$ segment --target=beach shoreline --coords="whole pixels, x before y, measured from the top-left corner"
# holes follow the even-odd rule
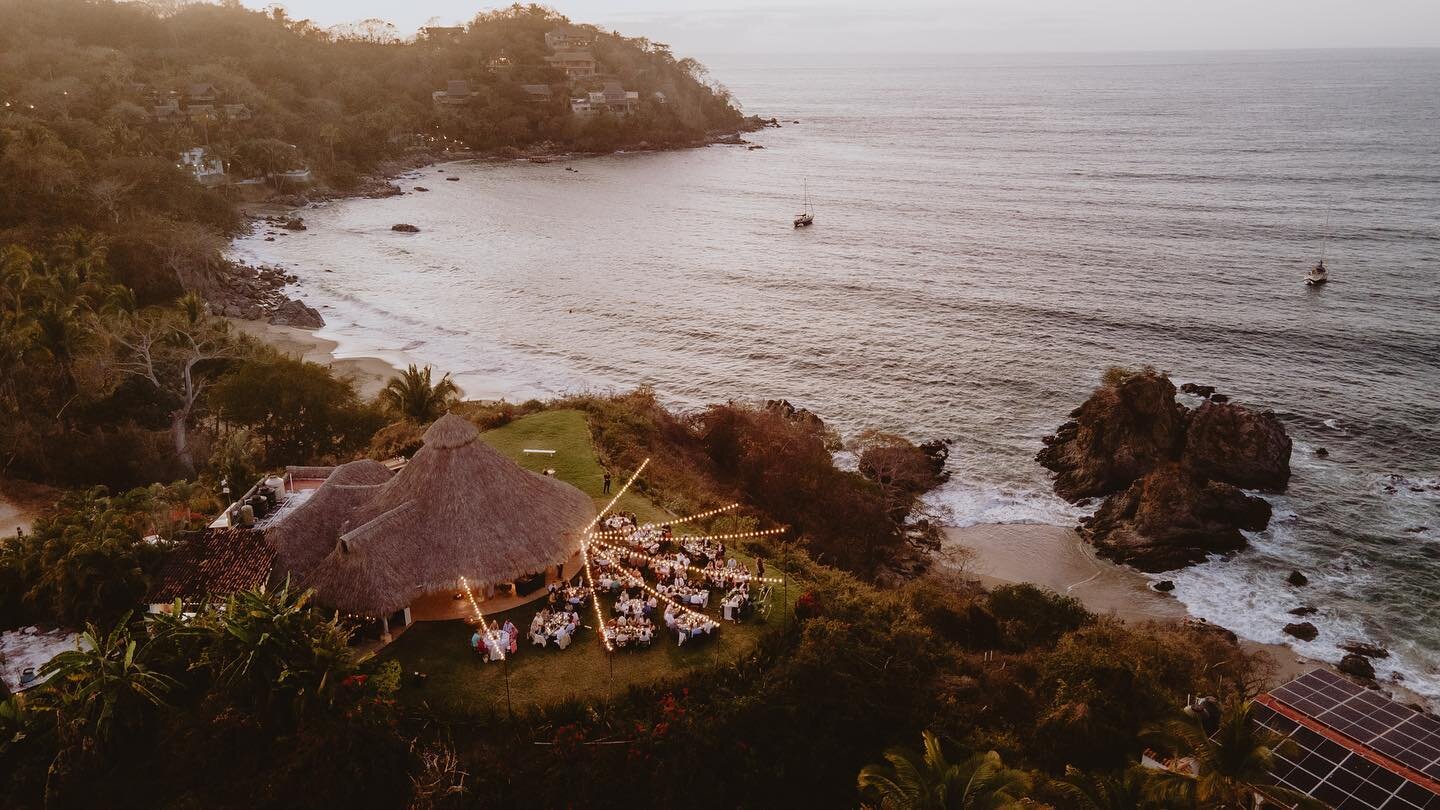
[[[1072,528],[1042,524],[979,524],[961,528],[946,527],[946,548],[963,550],[952,564],[964,575],[988,587],[1022,583],[1034,584],[1081,601],[1091,612],[1129,622],[1180,622],[1192,617],[1179,600],[1151,589],[1149,576],[1099,558]],[[1331,663],[1301,655],[1286,645],[1262,643],[1240,636],[1239,643],[1247,651],[1264,651],[1276,664],[1275,685],[1283,683],[1318,667],[1336,671]],[[1403,702],[1429,705],[1431,701],[1399,685],[1386,682],[1379,687]]]
[[[29,532],[36,519],[55,502],[62,492],[46,485],[14,479],[0,478],[0,542],[13,537],[20,533]]]
[[[361,395],[367,398],[375,396],[395,374],[404,369],[383,358],[369,356],[339,357],[334,353],[340,345],[335,341],[319,336],[317,330],[271,324],[262,320],[248,320],[236,318],[225,318],[236,330],[269,345],[281,353],[308,362],[313,362],[328,367],[338,375],[353,382]]]

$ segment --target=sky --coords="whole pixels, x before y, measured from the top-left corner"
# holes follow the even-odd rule
[[[862,3],[851,0],[556,0],[547,4],[578,22],[597,24],[626,34],[668,43],[678,55],[765,53],[964,53],[1207,50],[1384,47],[1440,47],[1440,0],[948,0],[890,0]],[[390,20],[406,36],[436,17],[442,25],[468,21],[477,11],[497,6],[466,0],[289,0],[282,2],[292,18],[309,18],[324,26],[374,17]],[[263,0],[243,0],[256,8],[269,4]]]

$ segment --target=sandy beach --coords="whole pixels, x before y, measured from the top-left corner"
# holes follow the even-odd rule
[[[60,491],[44,485],[23,481],[0,478],[0,539],[12,537],[18,532],[28,532],[33,524],[34,520],[59,497]]]
[[[1146,575],[1097,558],[1073,529],[1039,524],[983,524],[968,527],[947,529],[948,545],[964,548],[969,554],[960,564],[966,574],[988,585],[1029,582],[1078,599],[1091,611],[1130,622],[1184,620],[1189,614],[1179,601],[1151,589]],[[1317,667],[1330,667],[1324,662],[1306,659],[1282,644],[1262,644],[1242,638],[1241,645],[1250,650],[1265,650],[1277,664],[1276,678],[1281,683]],[[1386,683],[1385,688],[1399,693],[1409,701],[1419,697]]]
[[[371,397],[378,393],[392,376],[399,370],[386,360],[373,357],[336,358],[333,353],[338,344],[334,341],[319,337],[310,330],[293,327],[272,325],[266,322],[227,318],[235,329],[264,342],[287,355],[327,366],[339,374],[352,380],[363,397]]]

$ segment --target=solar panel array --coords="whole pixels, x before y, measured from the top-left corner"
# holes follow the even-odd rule
[[[1343,744],[1263,705],[1255,705],[1253,717],[1258,723],[1294,740],[1297,746],[1291,757],[1279,756],[1272,774],[1277,783],[1312,796],[1343,810],[1440,810],[1440,792],[1381,765],[1354,750],[1358,746]],[[1273,691],[1270,696],[1359,744],[1440,783],[1440,721],[1390,700],[1326,670],[1316,670]]]

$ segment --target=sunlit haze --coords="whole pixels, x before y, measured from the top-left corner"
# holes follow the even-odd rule
[[[1051,0],[925,2],[912,0],[876,5],[851,2],[762,2],[758,0],[718,3],[707,0],[571,0],[549,4],[570,17],[671,44],[679,54],[807,52],[915,53],[1389,47],[1440,47],[1440,3],[1423,0],[1269,0],[1217,0],[1205,3],[1147,2],[1143,0],[1091,0],[1081,3]],[[284,4],[292,17],[310,18],[325,26],[375,17],[393,22],[404,36],[435,18],[443,25],[466,21],[484,7],[466,0],[425,0],[408,4],[385,0],[293,0]]]

